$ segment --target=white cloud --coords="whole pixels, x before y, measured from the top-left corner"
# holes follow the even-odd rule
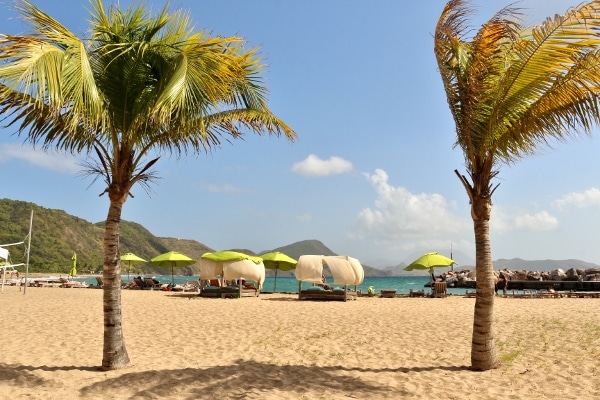
[[[552,231],[557,229],[559,225],[558,219],[550,214],[546,211],[541,211],[534,214],[527,213],[517,214],[512,214],[497,206],[494,206],[490,223],[490,230],[497,233],[504,234],[515,231],[527,231],[531,232]]]
[[[520,230],[535,231],[550,231],[554,230],[558,227],[559,223],[557,218],[551,215],[547,211],[542,211],[533,215],[529,214],[525,214],[520,216],[515,217],[515,228]]]
[[[206,191],[214,193],[239,193],[244,192],[244,190],[238,187],[228,184],[219,184],[221,185],[213,184],[203,184],[205,185],[200,185],[200,190]]]
[[[577,208],[584,209],[582,208],[600,207],[600,189],[596,188],[592,188],[582,192],[576,192],[570,193],[556,200],[551,204],[558,209],[563,209],[569,206],[573,206]]]
[[[306,223],[307,222],[311,222],[312,220],[312,215],[308,213],[306,213],[299,215],[295,216],[295,219],[300,222]]]
[[[447,203],[444,197],[438,194],[429,194],[425,193],[417,194],[410,193],[406,188],[391,186],[388,182],[388,174],[384,171],[378,168],[373,175],[367,173],[363,174],[373,186],[378,196],[374,207],[363,209],[358,215],[356,221],[357,228],[355,236],[367,236],[381,242],[394,243],[410,241],[427,241],[438,240],[447,241],[448,237],[460,232],[467,232],[471,225],[469,221],[454,214],[452,210],[453,206]]]
[[[332,156],[327,160],[323,160],[311,153],[305,160],[293,164],[292,171],[301,175],[308,176],[313,176],[320,177],[341,174],[349,172],[353,169],[352,163],[339,157]]]
[[[82,170],[81,166],[77,165],[77,161],[73,156],[62,154],[59,155],[39,150],[35,150],[31,147],[13,143],[0,144],[0,162],[5,163],[9,163],[14,160],[20,160],[39,167],[57,172],[68,173],[76,173]]]

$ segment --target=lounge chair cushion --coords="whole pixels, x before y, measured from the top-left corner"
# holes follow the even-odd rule
[[[311,287],[303,290],[310,291],[324,291],[324,288],[319,286],[315,286]]]

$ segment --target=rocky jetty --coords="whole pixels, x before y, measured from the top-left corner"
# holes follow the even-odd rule
[[[562,269],[557,269],[550,271],[534,271],[518,270],[512,271],[508,269],[503,269],[493,272],[497,279],[501,274],[508,277],[509,281],[541,281],[549,283],[566,281],[571,282],[600,282],[600,268],[578,269],[571,268],[566,271]],[[436,281],[446,282],[448,287],[467,288],[474,288],[476,285],[476,275],[475,270],[464,269],[460,270],[448,271],[436,277]]]

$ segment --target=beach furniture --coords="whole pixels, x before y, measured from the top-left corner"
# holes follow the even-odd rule
[[[140,278],[137,277],[133,279],[136,285],[136,287],[134,288],[140,289],[144,289],[145,287],[145,282]]]
[[[209,280],[210,285],[200,289],[200,297],[228,298],[258,297],[265,279],[265,267],[260,258],[247,256],[241,253],[229,252],[219,252],[217,253],[206,253],[201,258],[199,262],[200,266],[200,279],[205,280]],[[237,259],[221,260],[220,255],[226,256],[231,253]],[[227,285],[223,285],[219,277],[224,281],[233,281],[238,284]],[[250,286],[242,284],[247,281],[253,281],[257,284]]]
[[[260,293],[259,289],[254,285],[245,285],[240,282],[240,285],[215,286],[207,286],[201,289],[199,296],[201,297],[224,298],[258,297]]]
[[[395,298],[396,296],[396,289],[382,289],[381,292],[381,297],[384,298]]]
[[[432,287],[432,297],[437,298],[442,298],[447,296],[447,283],[445,282],[434,282],[433,286]]]
[[[295,276],[299,283],[298,294],[299,292],[299,300],[336,300],[340,301],[355,300],[358,298],[357,287],[364,279],[364,269],[357,259],[347,256],[332,256],[310,255],[304,255],[299,258],[295,271]],[[321,286],[323,283],[322,279],[324,266],[328,267],[333,277],[333,285],[343,285],[343,287],[335,287],[328,290]],[[303,288],[303,283],[309,283],[313,285],[308,288]],[[349,289],[351,285],[355,288]]]
[[[186,292],[199,292],[200,290],[200,284],[198,281],[194,280],[189,280],[191,281],[186,281],[184,285],[183,286],[183,291]]]
[[[356,300],[357,296],[356,292],[352,291],[348,291],[347,288],[341,288],[325,289],[320,286],[313,286],[305,289],[302,289],[299,295],[299,300],[315,300],[338,301]]]
[[[156,289],[159,290],[161,289],[161,285],[160,282],[155,282],[153,278],[150,278],[146,277],[145,279],[144,277],[145,287],[146,288],[152,290]]]

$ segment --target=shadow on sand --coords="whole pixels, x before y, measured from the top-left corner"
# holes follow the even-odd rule
[[[213,398],[244,399],[248,397],[257,398],[270,393],[295,393],[299,395],[306,393],[322,393],[327,391],[362,398],[365,394],[372,398],[383,397],[391,391],[390,387],[374,384],[356,374],[345,374],[345,372],[376,373],[393,373],[404,374],[412,372],[426,372],[436,370],[443,370],[453,372],[469,370],[468,366],[438,366],[407,368],[348,368],[341,366],[276,365],[248,360],[238,360],[233,365],[177,369],[153,370],[127,373],[127,369],[112,372],[121,374],[79,387],[79,396],[90,398],[104,392],[117,393],[124,398],[165,397],[173,396],[182,399]],[[100,371],[98,367],[80,366],[36,367],[32,366],[0,364],[0,381],[12,381],[11,384],[21,384],[25,387],[34,387],[48,383],[33,372],[37,370],[52,371],[69,371],[73,370],[92,371]],[[399,374],[398,379],[404,379]]]

